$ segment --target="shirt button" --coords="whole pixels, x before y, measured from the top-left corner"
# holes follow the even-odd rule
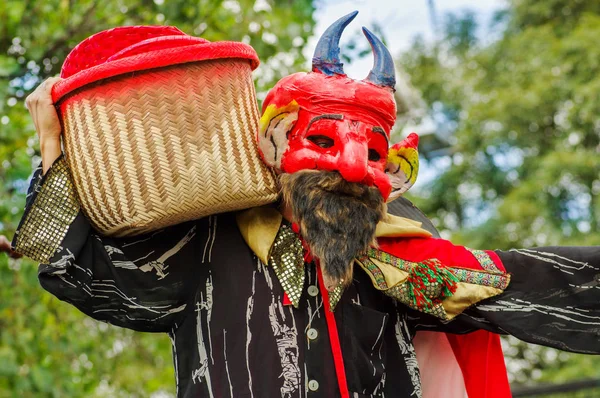
[[[312,328],[311,328],[307,331],[307,335],[310,340],[312,340],[316,339],[318,335],[318,331],[316,329]]]
[[[313,391],[317,391],[319,387],[319,383],[315,380],[311,380],[308,382],[308,386],[309,390]]]
[[[310,285],[307,290],[309,295],[313,297],[315,297],[319,294],[319,290],[317,286],[313,285]]]

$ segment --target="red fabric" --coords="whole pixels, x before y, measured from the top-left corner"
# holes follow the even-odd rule
[[[127,73],[195,61],[228,58],[238,58],[247,59],[254,70],[259,63],[257,54],[251,46],[238,42],[219,42],[211,43],[204,39],[187,35],[175,27],[161,26],[126,26],[103,31],[89,37],[76,46],[66,58],[61,71],[62,80],[53,87],[52,98],[55,103],[71,91],[99,80]]]
[[[450,343],[458,363],[462,371],[469,398],[503,398],[511,396],[504,359],[499,336],[483,330],[464,335],[457,335],[447,334]],[[434,258],[439,259],[443,266],[475,269],[481,270],[482,266],[474,255],[464,247],[455,245],[445,239],[429,238],[383,238],[378,241],[380,249],[402,259],[415,262],[419,262]],[[486,252],[499,270],[506,272],[505,268],[497,254],[491,250]]]
[[[448,240],[435,238],[378,238],[379,248],[383,251],[408,261],[419,262],[429,259],[436,258],[446,267],[468,268],[478,270],[482,269],[481,265],[474,255],[464,247],[455,245]],[[505,268],[497,254],[492,251],[486,251],[498,269],[505,272]]]
[[[294,233],[299,234],[300,234],[300,229],[299,225],[295,222],[294,221],[291,225],[291,227]]]
[[[463,335],[446,334],[458,363],[462,371],[468,396],[472,398],[502,398],[511,397],[510,388],[499,335],[482,330]]]
[[[341,398],[349,398],[349,394],[345,370],[338,332],[334,314],[331,310],[329,302],[328,292],[324,285],[322,273],[320,266],[317,266],[320,290],[323,296],[324,308],[326,320],[328,327],[328,332],[338,383]]]
[[[286,306],[288,305],[292,305],[292,303],[288,296],[286,292],[284,292],[283,298],[282,300],[282,304]]]
[[[485,251],[490,257],[495,264],[502,272],[506,272],[506,270],[500,258],[496,252],[491,250],[485,250]]]
[[[444,333],[429,331],[418,331],[412,340],[420,371],[422,391],[422,398],[438,398],[442,397],[463,398],[467,398],[465,383],[462,371],[455,356],[446,334]]]

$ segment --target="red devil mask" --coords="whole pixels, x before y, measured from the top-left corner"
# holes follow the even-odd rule
[[[312,169],[338,172],[348,181],[377,187],[387,200],[393,187],[386,170],[388,163],[388,152],[390,131],[396,119],[396,107],[394,97],[395,73],[392,57],[381,41],[363,26],[363,31],[374,52],[374,66],[365,80],[359,81],[348,78],[344,73],[342,64],[339,59],[339,40],[343,30],[358,13],[354,12],[341,18],[328,28],[318,42],[313,59],[313,71],[309,73],[297,73],[281,79],[269,93],[264,101],[258,137],[259,148],[264,162],[282,173],[293,173],[300,170]]]

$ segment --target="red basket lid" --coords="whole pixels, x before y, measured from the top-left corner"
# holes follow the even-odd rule
[[[214,59],[231,58],[248,59],[253,70],[259,65],[258,56],[252,47],[244,43],[227,41],[213,42],[186,34],[172,26],[128,26],[115,28],[94,34],[77,45],[67,56],[61,70],[62,80],[53,87],[52,94],[53,102],[57,102],[68,93],[85,85],[103,79],[126,73],[189,62]]]

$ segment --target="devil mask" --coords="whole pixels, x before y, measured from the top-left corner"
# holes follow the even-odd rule
[[[313,69],[311,73],[298,73],[282,78],[268,94],[264,102],[258,137],[259,150],[265,163],[282,173],[294,173],[301,170],[337,171],[347,181],[377,187],[385,200],[391,200],[405,191],[415,182],[417,164],[416,147],[417,137],[413,134],[400,144],[389,148],[389,137],[396,118],[396,107],[394,97],[395,74],[393,60],[388,50],[379,39],[363,26],[363,31],[374,52],[374,65],[367,78],[361,81],[354,80],[346,76],[339,58],[339,42],[343,29],[357,16],[356,11],[341,18],[328,28],[318,42],[313,59]]]

